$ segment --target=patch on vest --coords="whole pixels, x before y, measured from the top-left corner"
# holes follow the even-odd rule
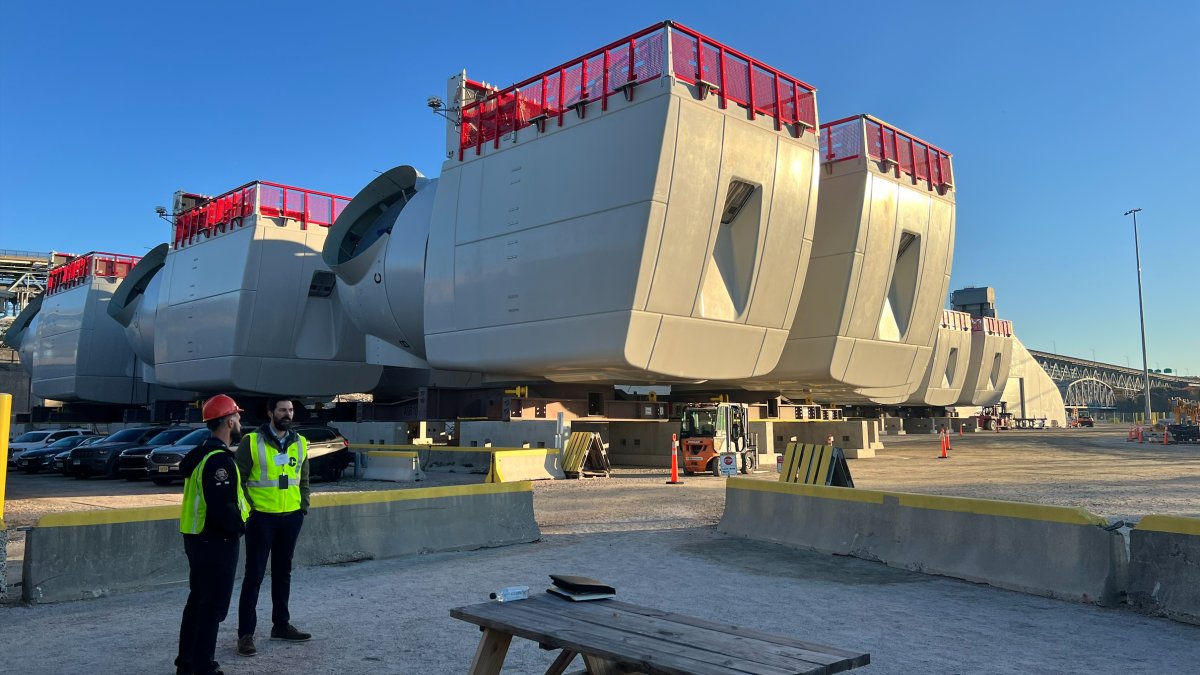
[[[227,470],[223,468],[218,468],[214,475],[215,479],[219,482],[227,481],[229,477],[229,474]]]
[[[293,457],[292,456],[289,460],[289,465],[294,468],[297,464],[297,458]]]

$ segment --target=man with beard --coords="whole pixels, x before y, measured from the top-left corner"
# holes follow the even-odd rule
[[[290,623],[289,602],[292,560],[298,536],[309,507],[309,469],[307,441],[291,429],[294,411],[292,400],[285,398],[271,398],[268,403],[269,422],[243,437],[236,454],[236,460],[250,505],[251,511],[246,527],[246,567],[240,594],[237,654],[252,657],[257,651],[254,641],[257,619],[257,602],[268,559],[271,563],[272,628],[270,638],[298,642],[309,640],[312,635],[299,630]]]
[[[231,446],[241,440],[240,409],[232,398],[221,393],[203,403],[202,416],[212,434],[209,439],[189,452],[180,463],[184,479],[184,494],[181,511],[180,527],[189,564],[189,594],[182,616],[178,655],[175,661],[177,675],[209,675],[222,673],[214,659],[215,645],[220,622],[226,617],[232,593],[239,549],[239,539],[244,531],[249,508],[243,490]]]

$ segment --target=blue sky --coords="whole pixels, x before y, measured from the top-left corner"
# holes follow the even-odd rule
[[[1200,3],[1004,2],[782,3],[767,11],[763,3],[442,3],[175,2],[66,3],[6,0],[0,14],[0,248],[141,253],[168,238],[168,226],[152,214],[178,188],[214,194],[258,178],[352,196],[380,171],[407,162],[429,175],[439,174],[444,127],[424,106],[428,95],[443,95],[447,78],[464,67],[473,78],[507,85],[669,17],[817,86],[822,121],[867,111],[954,153],[958,203],[956,252],[952,286],[996,286],[998,307],[1030,348],[1141,366],[1132,224],[1122,213],[1139,206],[1150,366],[1200,374],[1196,209],[1184,179],[1196,169],[1200,135],[1198,90]]]

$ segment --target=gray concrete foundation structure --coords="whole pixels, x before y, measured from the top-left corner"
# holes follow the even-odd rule
[[[441,551],[465,550],[536,541],[541,536],[534,517],[531,488],[527,482],[496,485],[488,484],[358,493],[316,494],[293,560],[296,567],[324,565]],[[178,525],[178,506],[52,514],[44,517],[27,535],[24,563],[22,599],[30,604],[91,598],[185,583],[189,574]]]
[[[861,459],[875,457],[875,451],[884,447],[879,440],[879,420],[866,420],[858,419],[837,421],[803,421],[771,420],[769,430],[764,436],[773,442],[773,452],[782,452],[788,442],[793,440],[802,443],[824,444],[830,434],[834,437],[834,446],[841,448],[849,459]],[[760,435],[760,453],[764,452],[762,442],[764,435]],[[755,431],[756,422],[751,421],[750,430]]]
[[[726,534],[881,562],[893,567],[968,580],[1042,596],[1108,606],[1118,604],[1126,582],[1128,556],[1122,535],[1103,529],[1107,521],[1080,509],[1010,502],[779,483],[734,477],[727,482],[726,506],[718,530]]]
[[[1129,603],[1137,610],[1151,615],[1164,616],[1177,621],[1200,625],[1200,519],[1170,516],[1153,515],[1144,517],[1130,534]]]

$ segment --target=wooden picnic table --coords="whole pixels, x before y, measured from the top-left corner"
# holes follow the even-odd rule
[[[508,602],[489,602],[452,609],[451,617],[479,625],[483,633],[471,667],[471,675],[493,675],[500,672],[513,636],[538,642],[543,649],[562,649],[545,674],[561,675],[577,655],[582,655],[588,673],[610,675],[631,673],[725,675],[735,674],[780,675],[837,673],[869,664],[870,655],[627,603],[611,599],[575,603],[543,592],[524,600]]]

